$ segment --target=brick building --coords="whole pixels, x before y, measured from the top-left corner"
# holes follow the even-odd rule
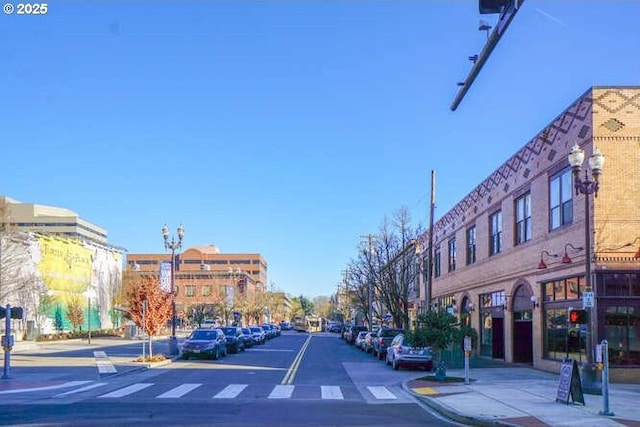
[[[479,344],[475,351],[481,355],[516,363],[528,363],[539,368],[557,372],[562,359],[568,357],[587,362],[587,343],[608,340],[612,379],[640,379],[640,202],[636,189],[640,187],[640,87],[592,87],[435,223],[433,229],[432,304],[451,309],[479,333]],[[576,193],[568,155],[576,143],[585,152],[585,159],[580,176],[584,180],[584,169],[590,172],[587,160],[596,146],[606,159],[599,181],[597,197]],[[572,325],[567,322],[568,308],[581,309],[587,288],[585,245],[587,233],[590,239],[591,257],[590,262],[594,299],[590,320],[585,326]],[[421,295],[425,295],[427,279],[423,278]],[[589,213],[586,209],[585,197],[589,197]],[[424,307],[425,301],[416,301],[416,305]]]
[[[175,254],[175,290],[177,313],[178,318],[185,318],[185,311],[195,304],[215,304],[223,297],[228,303],[228,307],[236,307],[240,295],[252,295],[266,292],[267,274],[267,264],[264,258],[259,254],[223,254],[215,245],[191,247],[180,253]],[[127,254],[127,270],[143,274],[148,273],[159,274],[163,262],[170,267],[171,259],[171,253],[159,254]]]

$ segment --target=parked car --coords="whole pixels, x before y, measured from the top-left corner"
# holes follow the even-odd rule
[[[386,353],[387,348],[392,341],[394,337],[399,334],[404,333],[404,329],[394,328],[389,328],[383,327],[379,328],[373,341],[373,355],[380,360],[384,360]]]
[[[258,326],[251,326],[249,329],[251,330],[254,341],[258,344],[263,344],[266,340],[266,334],[263,328],[262,328]]]
[[[356,338],[359,332],[363,331],[367,331],[367,327],[363,325],[352,325],[345,333],[345,341],[351,345],[354,345],[355,341]]]
[[[340,333],[342,330],[342,325],[338,323],[334,323],[330,325],[328,331],[332,333]]]
[[[289,322],[282,321],[280,324],[281,329],[285,331],[292,330],[293,328],[292,324]]]
[[[253,335],[251,331],[248,327],[244,327],[246,328],[242,328],[243,336],[245,347],[245,348],[249,348],[253,346],[255,342],[253,338]]]
[[[398,334],[393,339],[387,349],[386,356],[386,364],[392,366],[395,371],[402,367],[420,367],[429,371],[433,368],[432,353],[432,347],[416,347],[406,338],[404,334]]]
[[[354,342],[354,346],[359,349],[363,350],[362,345],[366,336],[368,332],[366,331],[360,331]]]
[[[226,337],[227,348],[230,353],[237,353],[245,350],[245,347],[242,329],[241,327],[225,327],[221,328],[224,333]]]
[[[181,355],[183,359],[189,359],[189,357],[209,357],[216,360],[227,354],[226,338],[224,333],[221,329],[213,328],[200,328],[194,330],[184,342],[181,351]]]
[[[373,342],[376,337],[374,332],[366,332],[361,344],[360,348],[366,353],[371,353],[373,350]]]
[[[276,336],[275,331],[272,325],[268,324],[264,324],[260,326],[262,327],[262,328],[265,332],[267,339],[270,339],[275,337]]]

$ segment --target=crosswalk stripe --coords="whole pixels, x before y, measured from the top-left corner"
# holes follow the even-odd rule
[[[334,399],[339,400],[344,399],[344,397],[339,386],[323,386],[325,385],[321,386],[321,393],[322,399]]]
[[[159,398],[178,398],[199,387],[203,384],[199,383],[186,383],[172,389],[156,397]]]
[[[367,386],[367,388],[372,394],[376,399],[386,400],[389,399],[397,399],[397,397],[392,393],[384,386]]]
[[[116,398],[126,396],[136,392],[144,389],[153,385],[153,383],[137,383],[121,389],[99,396],[99,398]]]
[[[79,385],[85,384],[90,381],[72,381],[61,384],[49,386],[37,387],[26,389],[20,389],[8,390],[0,391],[0,394],[8,394],[21,393],[27,391],[38,391],[51,390],[63,388],[73,387]]]
[[[94,383],[81,388],[62,393],[58,394],[53,397],[58,398],[60,398],[65,397],[69,395],[78,393],[90,390],[107,384],[109,383]]]
[[[285,399],[291,397],[294,389],[294,385],[276,385],[273,389],[268,397],[270,399]]]
[[[248,385],[246,384],[230,384],[222,390],[212,397],[215,399],[220,399],[224,398],[226,399],[230,398],[234,398],[242,392]]]

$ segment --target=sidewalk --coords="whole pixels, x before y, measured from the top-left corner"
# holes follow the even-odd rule
[[[578,403],[567,404],[555,402],[560,376],[526,367],[505,365],[500,367],[470,369],[470,384],[465,386],[463,382],[442,384],[437,382],[418,379],[407,381],[403,386],[422,401],[442,414],[463,424],[483,426],[573,426],[588,427],[621,426],[640,427],[640,385],[614,383],[610,384],[608,409],[612,416],[598,415],[604,409],[603,396],[584,394],[585,405]],[[447,370],[447,376],[464,378],[464,370]]]
[[[163,365],[171,362],[170,360],[151,364],[133,361],[137,356],[129,354],[121,354],[118,347],[139,343],[142,347],[142,341],[115,337],[99,337],[91,339],[91,344],[85,339],[75,339],[37,342],[31,341],[16,341],[11,353],[10,362],[9,378],[0,380],[0,394],[5,395],[27,390],[44,390],[50,388],[67,387],[76,383],[99,380],[107,376],[112,377],[122,375]],[[161,354],[169,349],[165,339],[159,338],[158,342],[154,342],[154,354]],[[78,356],[77,352],[85,350],[86,355]],[[93,350],[106,353],[100,357]],[[68,357],[67,352],[75,352],[73,357]]]

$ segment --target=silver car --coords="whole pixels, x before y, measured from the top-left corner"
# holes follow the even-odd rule
[[[428,371],[432,370],[433,364],[431,347],[414,347],[402,333],[395,336],[388,348],[386,354],[386,364],[392,366],[395,371],[402,367],[421,367]]]
[[[363,350],[362,345],[366,336],[368,332],[366,331],[360,331],[354,342],[354,346],[359,349]]]

